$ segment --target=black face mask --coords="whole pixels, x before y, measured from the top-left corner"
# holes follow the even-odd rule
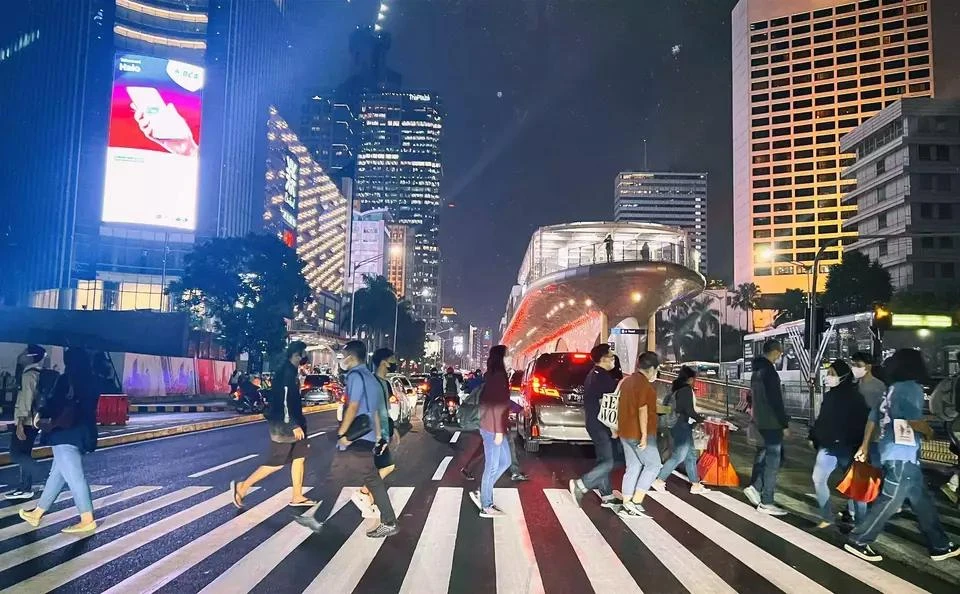
[[[399,367],[397,363],[393,362],[388,364],[387,371],[390,373],[396,373]]]

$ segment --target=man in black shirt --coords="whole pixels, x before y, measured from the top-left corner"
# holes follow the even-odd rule
[[[622,502],[614,496],[610,476],[615,464],[614,451],[614,440],[617,436],[612,434],[609,428],[598,419],[603,394],[615,392],[618,382],[611,373],[615,366],[616,358],[608,344],[601,344],[591,349],[591,358],[595,365],[584,382],[584,407],[586,428],[594,444],[597,461],[596,466],[579,479],[571,479],[569,485],[571,494],[579,506],[584,495],[592,489],[598,489],[601,496],[601,506],[616,509]]]

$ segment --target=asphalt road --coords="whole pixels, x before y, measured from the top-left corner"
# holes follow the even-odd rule
[[[652,520],[622,520],[589,495],[579,510],[566,491],[567,480],[590,468],[589,447],[544,447],[539,456],[520,456],[531,481],[517,485],[504,476],[494,497],[509,517],[492,521],[479,518],[466,492],[476,486],[457,471],[477,436],[425,433],[415,425],[394,450],[399,469],[388,479],[402,533],[383,542],[366,538],[360,512],[346,500],[358,482],[355,464],[336,453],[334,412],[308,415],[310,448],[305,483],[312,488],[307,495],[322,500],[319,513],[329,518],[322,533],[314,534],[291,521],[302,509],[289,508],[289,473],[284,470],[270,477],[246,497],[247,510],[238,513],[229,502],[228,481],[245,477],[264,460],[268,437],[262,422],[106,448],[83,459],[89,483],[94,486],[99,529],[85,539],[58,532],[75,519],[70,499],[57,504],[37,531],[20,521],[13,505],[0,506],[0,587],[5,592],[200,592],[327,593],[372,592],[463,593],[718,592],[957,592],[960,560],[943,561],[936,573],[919,564],[890,559],[874,567],[840,550],[840,535],[815,533],[801,512],[779,521],[749,509],[736,489],[692,497],[681,479],[671,477],[669,494],[652,494],[646,505]],[[893,535],[919,560],[926,553],[906,529]],[[12,483],[16,468],[0,469],[0,483]],[[943,508],[944,517],[960,525],[957,512]]]

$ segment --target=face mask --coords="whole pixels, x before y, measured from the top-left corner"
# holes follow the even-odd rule
[[[309,361],[309,360],[306,356],[302,356],[299,362],[300,367],[301,366],[306,365]]]
[[[841,378],[837,376],[827,376],[825,379],[825,385],[830,388],[837,387],[841,382]]]
[[[350,367],[347,363],[347,359],[341,359],[338,364],[340,369],[343,371],[347,371],[351,368]]]
[[[852,373],[855,378],[858,379],[864,378],[867,372],[867,369],[863,367],[852,367]]]
[[[390,373],[396,373],[398,369],[398,364],[395,362],[393,362],[388,364],[387,371]]]

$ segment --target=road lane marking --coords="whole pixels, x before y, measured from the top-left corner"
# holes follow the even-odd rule
[[[104,594],[117,594],[132,592],[151,594],[260,524],[283,509],[287,507],[292,495],[292,488],[287,488],[261,503],[199,537],[153,564],[106,590]],[[311,488],[304,488],[304,493],[308,492]]]
[[[453,459],[453,456],[446,456],[440,463],[431,480],[440,481],[443,477],[450,463]]]
[[[595,592],[642,593],[641,589],[594,524],[586,515],[581,508],[574,503],[567,490],[555,489],[544,489],[544,493],[579,560],[583,569]]]
[[[380,538],[374,539],[366,536],[367,529],[362,522],[337,552],[305,590],[302,594],[316,594],[350,592],[354,590],[386,539]],[[411,487],[395,487],[389,490],[390,501],[399,517],[415,489]]]
[[[313,531],[294,522],[290,523],[263,542],[234,564],[203,589],[199,594],[238,594],[250,592],[279,564],[313,533]],[[352,494],[358,487],[343,487],[327,519],[333,516],[349,502]],[[305,516],[313,514],[316,509],[312,508],[300,515]]]
[[[649,518],[628,518],[620,516],[620,518],[642,543],[677,579],[688,591],[700,594],[736,594],[736,590],[732,588],[695,555],[680,543],[655,521]]]
[[[98,526],[94,533],[98,533],[117,526],[177,502],[211,489],[211,487],[187,487],[105,517],[97,522]],[[77,536],[61,533],[57,534],[0,554],[0,572],[63,547],[73,544],[78,541]],[[38,586],[22,590],[26,592],[49,591],[76,577],[75,576],[49,587]],[[19,582],[17,587],[21,587],[31,581]],[[98,548],[91,551],[97,554],[103,549]],[[61,565],[49,571],[54,572],[65,565]]]
[[[758,512],[753,508],[723,493],[714,491],[705,495],[706,498],[746,520],[809,553],[821,561],[838,569],[880,592],[913,593],[922,593],[926,591],[870,563],[860,559],[790,524]]]
[[[744,538],[738,534],[681,499],[669,493],[650,492],[649,496],[660,503],[668,510],[726,551],[735,551],[738,559],[757,573],[786,593],[818,594],[829,594],[829,591],[816,582]]]
[[[197,478],[217,471],[250,459],[258,456],[258,454],[251,454],[246,456],[230,461],[224,463],[196,473],[188,475],[188,478]]]
[[[52,524],[76,517],[78,513],[75,508],[71,507],[55,512],[45,514],[42,518],[42,523],[40,527],[35,528],[26,522],[22,522],[0,529],[0,541],[34,531]],[[97,499],[92,502],[95,510],[101,509],[114,504],[160,489],[160,486],[138,486]]]
[[[310,435],[307,436],[307,439],[311,439],[325,434],[327,432],[325,431],[319,431],[321,432],[314,433]]]
[[[29,511],[36,508],[38,500],[34,500],[12,507],[7,507],[0,509],[0,519],[1,519],[18,514],[20,510]],[[64,492],[56,498],[55,503],[66,501],[73,498],[72,493],[68,492]],[[94,485],[90,486],[91,493],[93,493],[107,489],[110,486],[98,485]]]
[[[444,594],[448,592],[453,565],[453,559],[456,543],[463,492],[463,488],[453,487],[439,487],[435,496],[400,589],[400,594]]]
[[[452,435],[449,441],[451,444],[457,443],[460,437],[461,433],[460,431],[455,431]]]
[[[497,582],[497,594],[544,594],[544,587],[524,515],[518,490],[507,488],[494,488],[494,502],[505,512],[506,518],[493,518],[494,538],[494,546]]]

